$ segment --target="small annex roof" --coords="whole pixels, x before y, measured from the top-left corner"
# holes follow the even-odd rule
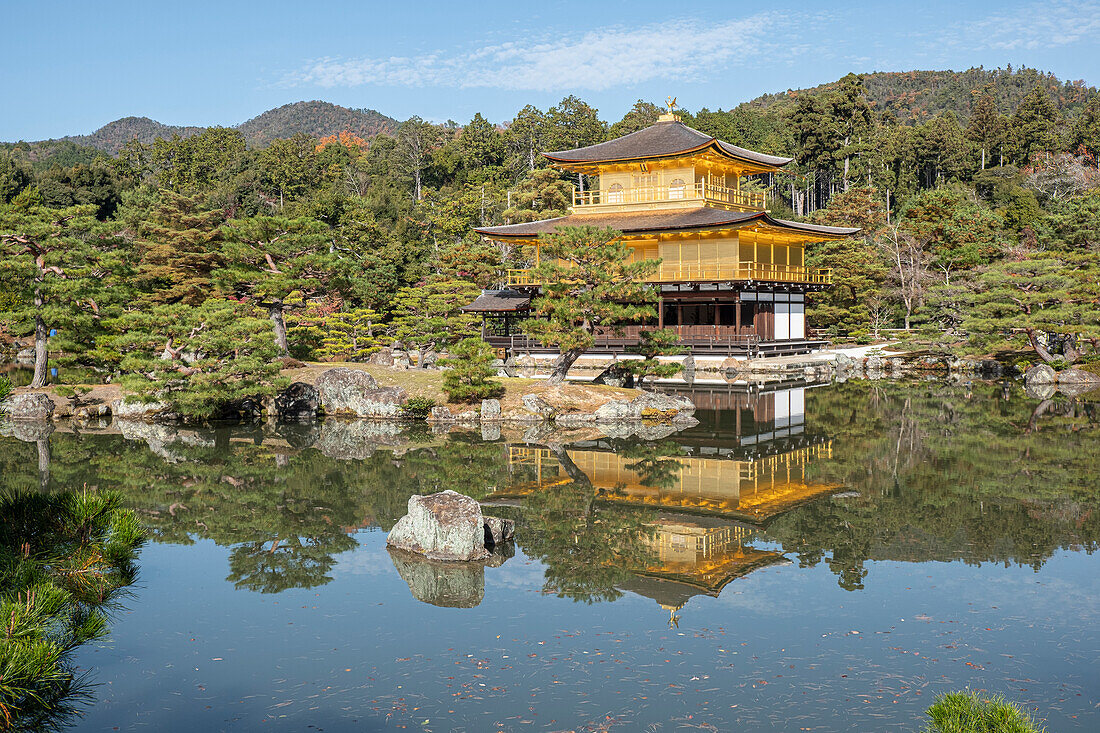
[[[575,149],[542,153],[547,159],[563,165],[576,164],[611,163],[677,157],[710,149],[723,157],[731,158],[757,166],[774,169],[790,163],[793,159],[765,154],[745,149],[720,140],[692,128],[675,119],[660,121],[643,129],[609,141]]]
[[[740,228],[756,222],[792,232],[827,238],[841,238],[860,232],[859,228],[833,227],[781,220],[761,211],[734,211],[705,207],[698,208],[643,212],[622,212],[579,214],[532,222],[491,227],[475,228],[476,232],[490,239],[511,240],[532,239],[563,227],[576,226],[590,226],[615,229],[628,235],[663,232],[709,230],[723,228]]]
[[[525,294],[512,290],[484,290],[473,302],[461,308],[462,312],[477,313],[488,313],[497,312],[506,313],[529,309],[531,298],[529,294]]]

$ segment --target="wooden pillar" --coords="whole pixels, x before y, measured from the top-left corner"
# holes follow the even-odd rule
[[[740,291],[736,291],[734,299],[735,315],[735,325],[736,333],[740,336],[741,330],[741,324]]]

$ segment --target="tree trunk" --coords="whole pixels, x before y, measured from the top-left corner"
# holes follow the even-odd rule
[[[1048,350],[1039,342],[1036,332],[1034,328],[1028,328],[1024,330],[1028,337],[1029,342],[1032,347],[1040,357],[1046,362],[1051,362],[1055,360]]]
[[[553,372],[547,380],[547,384],[552,385],[560,385],[565,381],[568,371],[578,358],[584,353],[584,349],[570,349],[561,353],[561,354],[555,362]]]
[[[986,165],[986,150],[983,145],[981,153],[981,169],[985,171]]]
[[[269,315],[274,327],[275,343],[283,355],[288,355],[288,346],[283,303],[281,300],[277,300],[269,307]]]
[[[40,312],[43,305],[43,301],[40,290],[36,290],[34,300],[37,311],[34,318],[35,324],[35,365],[33,379],[29,386],[33,388],[41,388],[46,386],[48,382],[48,330],[45,322]]]
[[[420,346],[418,350],[418,361],[416,367],[418,369],[426,369],[425,358],[426,354],[426,350],[425,346]]]

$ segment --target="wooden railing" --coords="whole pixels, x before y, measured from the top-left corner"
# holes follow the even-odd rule
[[[764,209],[766,205],[765,193],[761,192],[750,192],[734,189],[704,181],[691,184],[628,188],[617,190],[600,189],[584,191],[573,190],[573,207],[582,207],[687,200],[703,200],[708,202],[751,209]]]
[[[803,266],[749,262],[732,264],[716,263],[662,263],[656,273],[646,281],[657,283],[748,281],[815,284],[828,285],[832,283],[831,269],[809,268]],[[539,284],[528,269],[512,269],[507,272],[507,286],[534,286]]]

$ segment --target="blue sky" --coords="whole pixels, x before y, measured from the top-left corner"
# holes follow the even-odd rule
[[[402,120],[414,114],[430,119],[466,121],[479,111],[498,123],[529,102],[544,108],[573,93],[597,107],[604,119],[617,120],[638,97],[658,102],[673,94],[686,109],[728,108],[762,93],[815,85],[854,71],[1030,66],[1097,85],[1100,75],[1100,0],[1004,2],[827,3],[589,1],[585,2],[468,0],[461,2],[232,2],[117,2],[0,0],[5,27],[0,48],[0,140],[35,139],[88,132],[126,115],[148,116],[169,124],[236,124],[280,104],[317,98],[352,107],[371,107]]]

